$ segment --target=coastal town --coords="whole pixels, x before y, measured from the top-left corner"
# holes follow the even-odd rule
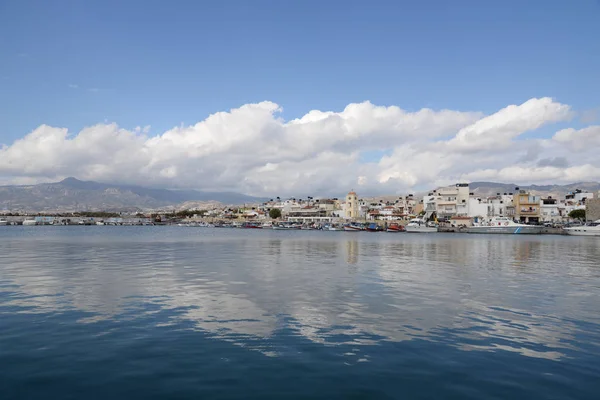
[[[513,191],[483,197],[471,192],[468,183],[459,183],[450,186],[438,188],[418,197],[411,194],[395,197],[362,199],[353,189],[343,198],[274,198],[261,203],[232,206],[224,206],[218,203],[209,203],[201,207],[177,211],[155,210],[133,213],[102,213],[42,215],[4,213],[0,218],[0,225],[155,225],[206,226],[245,226],[257,228],[268,227],[280,227],[283,222],[294,226],[316,229],[339,226],[341,231],[344,225],[361,223],[366,227],[370,224],[373,230],[385,230],[391,225],[405,227],[412,221],[434,222],[440,229],[466,228],[483,224],[496,218],[504,218],[521,224],[559,227],[576,222],[595,221],[600,219],[600,192],[587,192],[578,189],[559,198],[543,196],[515,187]]]

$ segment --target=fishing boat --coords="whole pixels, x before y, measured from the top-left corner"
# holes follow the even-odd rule
[[[273,227],[273,223],[271,222],[265,222],[261,225],[262,229],[272,229]]]
[[[364,225],[354,222],[352,222],[352,223],[344,225],[343,228],[343,230],[349,232],[353,232],[364,231],[365,229]]]
[[[0,219],[0,226],[4,226],[8,225],[8,221],[4,219]]]
[[[338,225],[334,224],[325,224],[327,225],[323,226],[322,230],[327,231],[343,231],[343,228]]]
[[[274,224],[272,228],[274,230],[287,230],[296,229],[287,223],[277,223],[279,224]]]
[[[389,224],[386,230],[388,231],[386,232],[405,232],[405,230],[404,226],[398,223],[392,223],[390,224]]]
[[[563,229],[567,235],[578,236],[600,236],[600,219],[593,222],[589,223],[585,225],[569,227]]]
[[[511,218],[505,217],[494,217],[486,222],[481,223],[467,228],[467,233],[499,234],[540,234],[544,227],[540,225],[528,225],[514,222]]]
[[[423,218],[415,218],[410,220],[408,224],[405,227],[406,232],[411,233],[438,233],[438,224],[433,221],[428,221]]]
[[[300,230],[302,227],[302,225],[298,223],[288,222],[282,222],[278,224],[274,224],[272,229],[277,230]]]
[[[365,230],[369,232],[376,232],[384,230],[376,223],[371,223],[366,226]]]
[[[317,230],[318,228],[313,224],[303,224],[305,225],[301,225],[301,230]]]
[[[34,219],[27,219],[23,221],[23,226],[33,226],[38,225],[37,221]]]
[[[244,222],[242,225],[243,228],[250,229],[262,229],[262,225],[258,222]]]

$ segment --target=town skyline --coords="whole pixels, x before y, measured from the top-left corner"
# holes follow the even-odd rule
[[[245,208],[257,207],[275,203],[286,204],[315,204],[325,200],[333,200],[343,204],[346,193],[329,196],[314,192],[310,195],[296,196],[283,196],[253,197],[231,192],[221,192],[183,191],[130,186],[114,185],[96,182],[84,182],[71,177],[59,182],[29,186],[0,186],[0,213],[25,213],[50,211],[56,213],[83,211],[109,212],[138,211],[175,211],[209,209],[227,207]],[[472,182],[470,183],[456,183],[445,188],[468,186],[471,197],[484,199],[495,196],[512,194],[522,189],[544,198],[564,199],[569,193],[596,193],[600,188],[600,182],[579,182],[568,185],[552,186],[533,186],[485,182]],[[408,192],[384,195],[373,195],[359,191],[356,198],[364,207],[376,201],[389,205],[410,198],[421,204],[428,197],[445,187],[435,187],[425,191]]]

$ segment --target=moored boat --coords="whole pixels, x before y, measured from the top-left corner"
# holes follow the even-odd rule
[[[563,229],[567,235],[578,236],[600,236],[600,219],[593,222],[589,223],[585,225],[569,227]]]
[[[537,225],[528,225],[514,222],[513,220],[507,217],[494,217],[489,221],[466,228],[467,233],[497,234],[539,234],[543,231],[543,226]]]
[[[369,232],[376,232],[384,230],[376,223],[371,223],[366,226],[365,230]]]
[[[329,224],[331,225],[326,225],[323,229],[323,230],[332,231],[343,231],[343,228],[335,224]]]
[[[262,229],[262,225],[260,223],[256,222],[244,222],[242,225],[243,228],[250,229]]]
[[[0,226],[4,226],[8,225],[8,221],[4,219],[0,219]]]
[[[27,219],[23,221],[23,226],[33,226],[38,225],[37,221],[34,219]]]
[[[349,232],[353,232],[364,231],[365,229],[365,227],[361,224],[353,222],[352,223],[344,225],[343,228],[343,230]]]
[[[437,223],[429,221],[423,218],[413,218],[405,227],[406,232],[411,233],[438,233],[438,227]]]
[[[392,223],[390,224],[389,224],[386,230],[388,231],[386,232],[405,232],[405,230],[404,226],[398,223]]]
[[[289,223],[284,222],[277,224],[274,224],[272,229],[275,230],[297,230],[301,229],[301,225],[293,223]]]
[[[319,228],[314,224],[303,224],[305,225],[301,225],[301,230],[316,230]]]

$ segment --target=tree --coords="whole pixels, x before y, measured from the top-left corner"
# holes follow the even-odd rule
[[[585,220],[586,214],[586,213],[584,209],[574,209],[576,210],[572,210],[568,215],[570,218],[574,219]]]
[[[271,219],[277,219],[281,217],[281,210],[277,208],[273,208],[269,211],[269,215]]]

